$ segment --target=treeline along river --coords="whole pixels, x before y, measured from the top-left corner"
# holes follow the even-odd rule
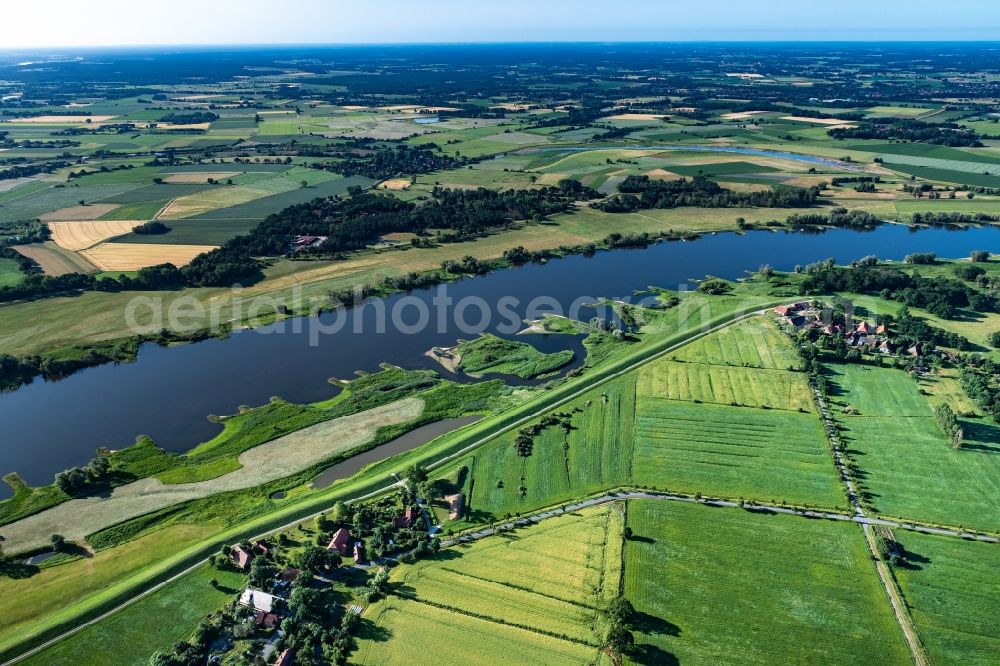
[[[376,332],[374,306],[347,310],[341,331],[320,337],[319,345],[310,345],[309,321],[235,332],[230,337],[170,348],[145,345],[135,363],[88,368],[60,381],[38,381],[0,397],[0,474],[17,470],[31,485],[50,483],[55,472],[88,462],[98,447],[123,448],[145,433],[167,450],[181,452],[215,435],[222,427],[206,418],[209,414],[232,414],[242,405],[259,405],[276,395],[297,403],[325,399],[337,393],[328,378],[353,378],[355,371],[376,371],[386,362],[409,368],[441,368],[423,353],[433,346],[452,346],[458,337],[471,338],[476,332],[458,330],[452,316],[440,331],[435,316],[419,333],[398,330],[389,322],[383,332]],[[455,301],[474,295],[493,305],[509,296],[519,303],[511,309],[522,319],[531,299],[546,297],[566,310],[577,298],[625,298],[652,285],[675,289],[707,274],[735,280],[766,263],[781,271],[833,256],[841,264],[869,255],[898,260],[912,252],[934,252],[941,257],[965,257],[973,250],[998,250],[1000,229],[985,227],[954,231],[938,228],[915,231],[903,225],[884,225],[866,233],[838,228],[817,234],[755,231],[744,235],[721,233],[689,242],[666,242],[642,249],[603,251],[590,256],[578,255],[467,279],[448,285],[447,295]],[[547,353],[572,347],[578,354],[574,366],[582,362],[583,351],[579,336],[519,336]],[[400,298],[419,298],[433,314],[434,287],[383,299],[388,312]],[[495,332],[503,321],[495,313],[485,331]],[[470,308],[464,318],[471,323],[479,319],[476,308]],[[403,319],[412,324],[416,313],[407,308]],[[10,491],[0,483],[0,498]]]

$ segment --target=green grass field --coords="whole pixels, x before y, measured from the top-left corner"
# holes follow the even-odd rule
[[[996,443],[1000,438],[1000,430],[984,420],[961,420],[968,433],[963,449],[956,450],[937,424],[927,398],[920,394],[916,382],[903,371],[855,365],[828,366],[834,387],[834,414],[844,428],[843,438],[850,457],[860,470],[859,479],[867,500],[883,514],[994,531],[1000,527],[1000,509],[994,499],[1000,495],[1000,460]],[[848,415],[842,412],[849,404],[858,414]]]
[[[704,337],[671,354],[670,359],[687,362],[787,370],[803,368],[803,363],[794,344],[772,319],[765,317],[756,317]]]
[[[178,641],[186,640],[205,616],[232,601],[244,584],[244,576],[229,570],[221,570],[205,565],[194,572],[131,605],[107,619],[89,627],[27,659],[22,663],[53,665],[100,665],[112,663],[145,666],[156,651],[169,652]],[[217,589],[209,584],[212,578],[218,581]]]
[[[1000,186],[1000,176],[994,173],[986,174],[981,171],[977,173],[952,169],[945,169],[925,166],[900,164],[893,163],[888,165],[893,170],[912,175],[928,180],[968,186],[978,186],[995,188]],[[999,169],[998,165],[980,165],[987,169]]]
[[[1000,551],[996,545],[896,530],[895,537],[907,553],[908,564],[895,567],[895,574],[907,603],[921,639],[933,663],[994,664],[1000,651]]]
[[[708,177],[755,173],[778,172],[777,168],[741,161],[685,165],[670,165],[666,167],[669,171],[684,176],[695,176],[702,175]]]
[[[910,664],[910,656],[870,559],[861,531],[856,525],[807,520],[796,517],[642,500],[628,502],[628,524],[635,536],[626,542],[625,592],[640,614],[635,653],[627,658],[632,664],[789,664],[823,663]]]
[[[433,654],[435,663],[460,665],[481,662],[485,653],[501,654],[511,663],[590,664],[599,658],[593,619],[595,606],[600,599],[617,594],[620,581],[620,555],[624,515],[620,504],[557,517],[535,526],[450,549],[433,558],[397,568],[392,575],[393,595],[365,611],[361,639],[351,662],[368,666],[418,663]]]
[[[547,428],[535,438],[531,456],[519,457],[514,449],[515,432],[498,437],[441,472],[444,477],[465,466],[462,488],[466,493],[470,510],[464,521],[474,523],[525,511],[619,486],[643,485],[678,491],[836,507],[845,505],[822,425],[813,407],[802,372],[659,360],[585,394],[557,412],[569,417],[572,428],[566,433],[559,425]],[[672,353],[701,359],[708,350],[724,347],[731,362],[750,357],[749,342],[756,338],[767,342],[751,358],[762,364],[787,366],[798,362],[788,340],[770,322],[753,319]],[[702,380],[702,384],[677,382],[676,370],[697,370],[682,377]],[[754,407],[730,406],[734,399]],[[725,404],[707,404],[710,399]]]
[[[41,617],[64,608],[81,599],[100,594],[109,584],[156,562],[160,559],[217,529],[205,526],[179,525],[165,528],[145,537],[140,538],[112,551],[102,551],[88,558],[80,558],[62,565],[44,568],[28,580],[0,577],[0,593],[8,599],[7,608],[12,611],[0,618],[0,640],[15,638],[31,627]]]
[[[19,267],[19,264],[13,259],[0,258],[0,287],[9,286],[13,286],[21,282],[24,276]]]
[[[839,486],[821,424],[817,415],[775,410],[765,410],[667,400],[657,397],[640,397],[637,401],[633,471],[635,483],[686,492],[801,504],[806,503],[831,507],[844,506],[846,501]]]
[[[456,350],[461,356],[461,367],[466,373],[476,376],[495,374],[506,374],[528,379],[552,373],[572,361],[574,354],[571,350],[565,350],[550,354],[543,353],[527,343],[502,339],[492,335],[486,334],[476,339],[460,344]]]
[[[753,369],[742,367],[701,363],[682,363],[667,361],[659,361],[643,368],[639,375],[638,395],[702,403],[711,403],[727,405],[808,412],[816,410],[805,373],[768,369]]]

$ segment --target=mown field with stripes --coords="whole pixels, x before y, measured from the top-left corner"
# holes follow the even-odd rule
[[[767,317],[758,317],[724,329],[597,388],[552,413],[559,421],[534,436],[530,455],[519,455],[515,449],[516,431],[499,437],[441,471],[452,490],[465,493],[469,509],[459,525],[489,521],[621,486],[641,486],[686,493],[845,508],[847,502],[836,475],[825,434],[797,351],[789,338]]]
[[[591,664],[601,659],[595,621],[597,603],[618,594],[620,586],[624,504],[614,504],[560,516],[535,526],[445,551],[433,558],[396,568],[392,573],[393,595],[366,610],[361,641],[352,661],[366,666],[417,663],[431,653],[438,664],[482,663],[484,653],[510,663]]]

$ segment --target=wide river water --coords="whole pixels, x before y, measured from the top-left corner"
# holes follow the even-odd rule
[[[452,316],[439,328],[431,301],[438,292],[434,287],[382,300],[388,312],[403,299],[428,305],[432,323],[416,334],[390,325],[380,332],[375,330],[376,308],[371,305],[346,311],[344,327],[338,333],[320,336],[319,345],[310,344],[310,323],[329,324],[335,314],[323,314],[318,320],[300,319],[301,331],[276,332],[276,327],[236,332],[228,338],[169,348],[144,345],[135,363],[88,368],[60,381],[37,381],[14,392],[0,395],[0,474],[16,470],[31,484],[49,483],[54,473],[89,460],[98,447],[122,448],[132,443],[138,434],[147,434],[167,450],[181,452],[215,435],[222,427],[205,418],[210,414],[232,414],[242,405],[259,405],[276,395],[297,403],[325,399],[337,393],[328,378],[351,378],[356,371],[376,371],[384,361],[409,368],[441,368],[423,353],[433,346],[450,346],[459,338],[472,338],[478,330],[496,331],[503,322],[495,312],[491,322],[472,331],[458,329]],[[629,297],[651,285],[675,289],[707,274],[736,279],[766,263],[781,271],[833,256],[840,264],[871,254],[900,261],[907,253],[932,251],[943,257],[965,257],[974,249],[1000,251],[1000,229],[988,227],[958,230],[934,229],[913,230],[903,225],[886,224],[873,231],[832,230],[817,234],[759,231],[746,234],[720,233],[689,242],[666,242],[643,249],[603,251],[590,256],[579,255],[471,278],[448,285],[447,295],[456,301],[476,295],[493,306],[506,296],[517,300],[510,310],[523,319],[529,301],[541,296],[566,309],[577,299]],[[519,336],[545,352],[568,348],[577,350],[577,365],[583,357],[579,336]],[[475,306],[466,310],[466,320],[475,323],[480,317]],[[415,321],[416,307],[403,310],[404,323]],[[10,491],[0,483],[0,498]],[[584,310],[584,319],[595,313]]]

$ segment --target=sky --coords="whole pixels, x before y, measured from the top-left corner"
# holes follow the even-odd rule
[[[800,0],[626,0],[618,3],[605,0],[241,0],[176,0],[148,4],[131,0],[102,0],[91,7],[76,0],[6,1],[0,13],[0,49],[88,46],[214,44],[328,44],[351,43],[562,41],[654,41],[861,40],[1000,40],[1000,3],[995,0],[952,0],[945,4],[928,0],[836,0],[830,3]]]

